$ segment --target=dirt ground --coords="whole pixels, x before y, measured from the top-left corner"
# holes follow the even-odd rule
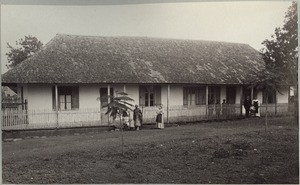
[[[11,142],[2,142],[2,164],[3,183],[71,183],[152,183],[203,183],[207,184],[230,183],[242,184],[247,183],[290,183],[299,184],[298,129],[298,125],[289,118],[270,118],[267,134],[264,129],[264,119],[248,119],[235,121],[200,123],[168,127],[162,130],[154,129],[146,129],[138,131],[124,131],[125,145],[125,156],[121,155],[121,131],[111,131],[100,133],[87,133],[80,135],[74,135],[45,138],[34,138]]]

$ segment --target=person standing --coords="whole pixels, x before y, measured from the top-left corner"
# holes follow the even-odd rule
[[[227,118],[227,104],[225,99],[223,99],[222,106],[221,110],[222,108],[222,116],[223,118]]]
[[[246,117],[249,117],[250,108],[252,104],[252,101],[251,101],[249,96],[248,95],[244,101],[244,106],[246,113]]]
[[[136,130],[140,130],[142,122],[142,112],[139,108],[138,105],[135,105],[135,108],[133,112],[133,117],[134,123]]]
[[[163,115],[163,110],[162,106],[159,106],[157,113],[156,111],[157,115],[156,118],[157,128],[161,129],[164,128]]]
[[[255,96],[252,102],[253,105],[255,109],[255,115],[256,117],[260,117],[260,109],[259,111],[260,102]]]
[[[124,110],[122,114],[123,123],[126,129],[129,129],[130,124],[129,123],[129,111],[128,110]]]

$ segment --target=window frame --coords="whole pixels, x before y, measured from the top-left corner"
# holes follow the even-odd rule
[[[158,105],[161,105],[161,86],[159,85],[142,85],[140,86],[139,87],[139,105],[143,107],[154,107]]]
[[[100,105],[101,109],[104,107],[101,107],[109,102],[108,100],[111,98],[108,97],[104,102],[104,98],[102,98],[108,95],[108,88],[106,87],[100,87]],[[112,87],[110,87],[110,96],[114,96],[114,88]],[[101,92],[101,90],[104,91],[106,92]]]
[[[58,110],[63,111],[79,110],[79,86],[57,86],[57,90],[58,92],[57,94]],[[55,90],[55,86],[52,87],[53,110],[56,110],[56,102],[55,98],[56,94]],[[62,98],[63,96],[63,100]],[[71,98],[68,98],[69,97]]]
[[[275,89],[273,92],[266,92],[265,89],[262,93],[262,104],[267,104],[265,103],[272,104],[276,104],[277,102],[277,96],[276,98],[277,94]],[[266,93],[268,93],[268,102],[266,102]]]
[[[183,105],[186,106],[197,106],[206,105],[206,87],[204,86],[184,86],[183,89]]]

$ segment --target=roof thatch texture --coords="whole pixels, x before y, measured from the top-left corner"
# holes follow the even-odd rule
[[[6,73],[2,77],[2,83],[186,83],[209,84],[241,84],[246,83],[252,79],[260,70],[264,68],[264,63],[258,51],[246,44],[228,43],[222,42],[191,40],[185,40],[165,39],[141,37],[111,37],[89,36],[81,36],[58,34],[37,53]]]

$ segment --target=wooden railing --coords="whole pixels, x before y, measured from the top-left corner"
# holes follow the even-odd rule
[[[55,128],[80,127],[94,126],[98,126],[107,124],[107,116],[102,113],[97,109],[85,109],[81,110],[61,111],[57,112],[53,110],[27,110],[29,111],[18,109],[13,110],[11,109],[3,109],[2,112],[2,130],[27,129],[32,129]],[[102,122],[103,119],[106,122]]]

